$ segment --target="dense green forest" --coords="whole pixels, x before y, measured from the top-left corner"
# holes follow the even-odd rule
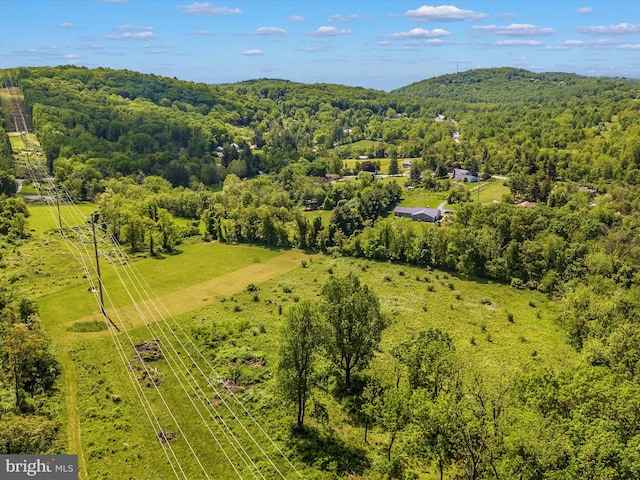
[[[134,72],[71,67],[6,69],[22,93],[50,172],[75,201],[93,201],[106,232],[132,253],[170,254],[187,238],[303,250],[410,266],[482,282],[495,281],[518,290],[540,291],[562,307],[557,320],[580,362],[559,369],[534,362],[497,385],[468,368],[449,334],[429,327],[380,353],[380,337],[389,324],[369,286],[354,276],[333,276],[319,287],[320,308],[303,298],[286,312],[277,367],[271,380],[290,407],[293,435],[310,449],[307,462],[321,478],[326,471],[339,476],[355,471],[376,478],[417,478],[427,464],[442,478],[613,479],[640,478],[640,306],[637,294],[640,288],[640,83],[635,80],[585,77],[562,73],[539,74],[508,68],[472,71],[425,80],[390,93],[328,84],[311,85],[264,79],[224,85],[198,84]],[[0,337],[4,387],[14,394],[2,404],[0,452],[34,451],[56,437],[56,415],[46,403],[59,372],[33,302],[5,286],[0,293]],[[304,414],[323,376],[335,381],[334,398],[347,424],[364,429],[366,461],[340,452],[320,463],[321,445],[313,445]],[[445,192],[453,212],[441,228],[391,217],[390,211],[412,192]],[[0,196],[0,235],[5,253],[31,241],[25,224],[29,209],[21,198]],[[511,193],[484,205],[473,199],[465,185],[446,178],[453,167],[464,167],[485,180],[496,174],[508,185]],[[4,130],[0,130],[0,171],[9,184],[15,174],[13,151]],[[369,427],[389,439],[383,456],[367,450],[366,437]],[[394,364],[394,379],[366,367],[379,354]],[[405,158],[413,161],[397,179],[371,175],[392,173]],[[31,440],[25,431],[39,416],[46,420]],[[357,338],[345,340],[345,331],[361,333]],[[314,412],[314,422],[322,424],[322,412]],[[535,203],[534,207],[517,206],[522,200]]]

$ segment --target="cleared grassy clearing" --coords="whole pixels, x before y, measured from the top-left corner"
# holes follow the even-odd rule
[[[181,254],[159,258],[149,258],[135,262],[135,272],[148,283],[147,289],[157,295],[166,297],[163,303],[182,312],[185,305],[194,307],[193,301],[201,303],[211,299],[212,292],[208,292],[206,282],[211,279],[235,272],[245,267],[251,266],[247,274],[258,276],[268,274],[271,269],[278,269],[278,262],[264,264],[269,260],[281,256],[282,252],[246,246],[229,246],[212,243],[198,243],[185,248]],[[85,321],[98,314],[96,294],[89,291],[89,281],[83,281],[77,285],[64,291],[42,297],[39,301],[43,321],[48,325],[53,325],[81,319]],[[135,290],[132,281],[122,267],[103,264],[102,272],[107,308],[119,308],[146,299],[145,291],[139,289]],[[183,294],[184,290],[200,284],[196,300],[195,292],[191,298]],[[135,317],[135,311],[127,310],[122,314],[129,318]],[[232,286],[235,278],[226,278],[225,285]],[[84,257],[90,267],[93,261],[90,257]],[[69,305],[73,305],[73,312],[69,312]]]
[[[371,158],[367,159],[346,159],[342,161],[345,167],[352,171],[356,171],[359,170],[359,165],[363,162],[367,162],[367,161],[380,163],[380,171],[377,173],[387,173],[389,169],[389,165],[390,161],[388,158]]]
[[[59,228],[58,221],[57,210],[47,205],[40,205],[30,204],[28,207],[30,215],[28,219],[28,227],[33,236],[37,236],[49,231],[54,230]],[[62,204],[60,207],[60,212],[63,220],[63,224],[73,226],[78,225],[86,221],[89,215],[97,209],[96,204],[84,203],[86,204],[68,205]],[[28,193],[25,189],[24,193]]]
[[[447,192],[435,192],[426,190],[421,188],[411,190],[403,189],[403,199],[399,205],[406,207],[429,207],[434,208],[444,201],[447,200],[448,194]]]
[[[489,179],[488,181],[472,184],[467,184],[466,187],[470,192],[472,202],[473,201],[480,201],[481,204],[489,204],[495,201],[500,202],[503,196],[510,193],[509,187],[505,186],[503,180],[497,179]]]
[[[311,223],[319,216],[321,217],[322,223],[325,227],[328,226],[330,218],[332,214],[332,210],[312,210],[303,212],[305,216]]]
[[[564,334],[556,322],[557,306],[546,297],[535,292],[515,290],[503,285],[462,280],[444,273],[391,264],[343,258],[316,257],[305,266],[261,278],[239,274],[233,283],[224,276],[211,279],[210,289],[223,289],[227,292],[203,306],[197,287],[179,292],[191,309],[174,319],[187,332],[198,331],[202,347],[222,379],[233,375],[243,401],[307,477],[313,472],[298,460],[303,453],[286,440],[292,413],[281,405],[270,381],[277,356],[278,330],[287,307],[299,299],[318,300],[321,287],[332,272],[337,275],[355,272],[379,294],[383,310],[393,321],[383,337],[382,351],[370,369],[385,374],[391,367],[389,352],[393,346],[421,330],[431,327],[439,328],[451,334],[466,365],[495,380],[514,375],[522,365],[535,362],[558,368],[572,364],[575,354],[564,342]],[[78,405],[81,421],[83,443],[91,478],[161,478],[171,473],[154,432],[144,414],[108,335],[104,333],[74,333],[68,348],[78,370]],[[198,417],[192,412],[177,381],[165,360],[154,363],[162,377],[161,390],[186,426],[185,431],[210,466],[211,478],[231,478],[227,464]],[[309,418],[310,425],[339,432],[346,450],[357,452],[362,445],[362,429],[350,423],[331,395],[320,393],[330,413],[330,427],[322,427]],[[138,328],[131,330],[134,342],[156,337],[159,332]],[[237,365],[236,358],[262,358],[265,366]],[[189,478],[205,478],[190,461]],[[172,443],[181,454],[187,452],[184,438]],[[245,288],[250,282],[258,285],[257,300]],[[371,438],[374,445],[387,439],[374,433]],[[149,395],[159,410],[162,404],[156,394]],[[316,478],[335,478],[334,473],[326,472]],[[170,431],[173,427],[171,419],[163,418]],[[233,250],[237,247],[221,245],[221,250]],[[133,358],[134,351],[129,347],[127,358]],[[185,247],[185,254],[197,246]]]

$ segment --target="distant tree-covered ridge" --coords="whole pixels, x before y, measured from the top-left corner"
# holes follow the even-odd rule
[[[213,185],[221,183],[228,172],[244,178],[263,172],[277,172],[290,163],[306,162],[313,174],[344,173],[343,158],[419,158],[430,171],[450,171],[456,164],[479,173],[509,175],[518,178],[529,198],[546,201],[546,182],[569,180],[600,188],[615,179],[634,184],[640,181],[640,120],[637,113],[640,83],[632,79],[583,77],[561,73],[538,74],[510,68],[475,70],[427,80],[390,92],[328,84],[303,84],[282,80],[260,79],[233,84],[205,85],[136,72],[66,66],[4,70],[22,90],[50,168],[57,176],[74,178],[81,183],[80,194],[89,198],[97,193],[89,184],[110,176],[137,174],[165,176],[174,186]]]
[[[631,84],[635,84],[637,92],[638,80],[604,77],[588,77],[575,74],[558,72],[536,73],[521,69],[504,67],[500,68],[476,69],[437,77],[420,81],[393,91],[398,94],[411,97],[437,98],[474,103],[535,103],[565,101],[572,99],[590,97],[602,102],[613,99],[629,98]]]

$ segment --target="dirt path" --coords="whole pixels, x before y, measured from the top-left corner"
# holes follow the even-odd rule
[[[77,386],[75,366],[66,348],[61,348],[59,356],[62,366],[65,394],[67,410],[67,435],[69,452],[78,454],[79,479],[84,480],[89,479],[81,439],[81,433],[80,418],[77,403]]]

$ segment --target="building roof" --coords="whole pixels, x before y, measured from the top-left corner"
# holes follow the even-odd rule
[[[434,218],[442,215],[441,210],[436,208],[422,207],[395,207],[394,213],[401,213],[413,215],[420,214],[422,213]]]

